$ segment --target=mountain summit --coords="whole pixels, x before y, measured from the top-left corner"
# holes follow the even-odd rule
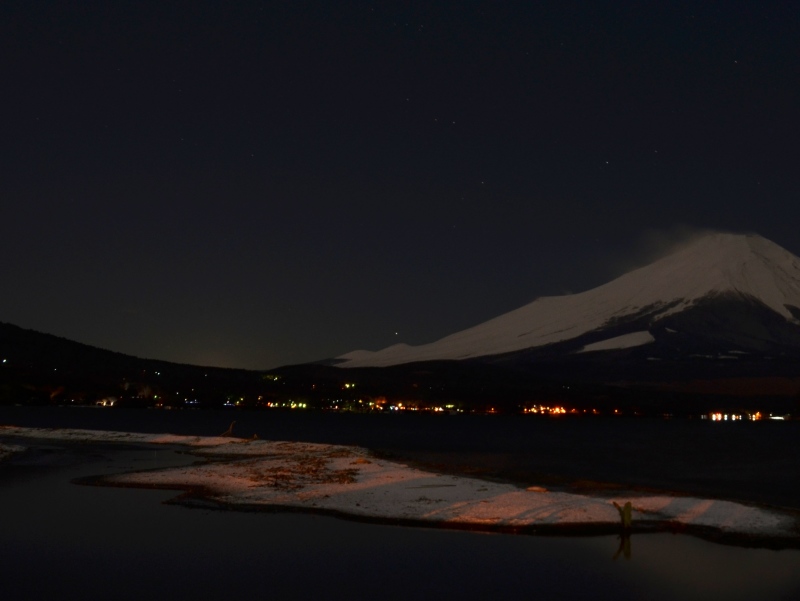
[[[739,354],[800,352],[800,259],[774,243],[760,236],[712,233],[693,240],[667,256],[594,289],[574,295],[542,297],[520,308],[432,343],[416,346],[398,344],[376,352],[356,351],[337,357],[337,367],[387,366],[422,361],[479,359],[518,362],[542,356],[568,355],[643,347],[653,360],[664,354],[716,353]]]

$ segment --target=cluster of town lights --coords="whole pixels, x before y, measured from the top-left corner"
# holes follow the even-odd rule
[[[420,407],[416,405],[410,405],[399,402],[395,405],[389,405],[389,411],[432,411],[435,413],[445,413],[464,412],[460,409],[456,409],[454,404],[448,404],[444,406]]]
[[[263,405],[269,408],[279,408],[302,409],[307,409],[307,403],[293,402],[268,402]]]
[[[567,410],[562,406],[551,406],[538,405],[530,407],[525,407],[522,411],[526,414],[534,414],[553,415],[566,414]]]
[[[718,412],[710,414],[711,421],[739,421],[743,420],[756,421],[763,419],[761,412],[758,412],[750,414],[730,414]]]

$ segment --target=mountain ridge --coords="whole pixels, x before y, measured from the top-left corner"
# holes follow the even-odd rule
[[[645,335],[656,324],[666,324],[669,317],[699,308],[707,312],[709,303],[719,303],[727,311],[746,315],[742,322],[750,324],[767,319],[764,309],[780,317],[792,334],[777,346],[800,344],[800,259],[776,244],[758,235],[715,233],[696,238],[670,254],[648,265],[631,271],[599,287],[574,295],[541,297],[524,306],[428,344],[413,346],[399,344],[377,351],[356,351],[337,357],[334,363],[339,367],[377,367],[432,360],[460,360],[502,356],[555,345],[598,333],[588,345],[626,335],[628,343],[638,331],[637,346],[649,345],[656,340],[652,333]],[[641,322],[643,327],[638,330],[619,331],[619,325]],[[736,328],[736,323],[731,319],[726,328]],[[734,308],[739,302],[747,310]],[[777,330],[772,321],[769,329]],[[759,340],[755,347],[764,347]],[[739,342],[747,347],[743,337]]]

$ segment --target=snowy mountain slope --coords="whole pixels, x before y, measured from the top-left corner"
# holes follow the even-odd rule
[[[431,360],[457,360],[506,354],[587,337],[587,345],[573,350],[596,351],[645,345],[655,340],[648,331],[658,324],[672,323],[673,319],[666,319],[700,307],[714,315],[709,306],[718,300],[728,305],[738,303],[770,314],[771,331],[775,329],[774,318],[794,329],[800,322],[800,259],[761,236],[713,233],[694,240],[677,251],[647,266],[630,272],[604,285],[579,294],[540,298],[520,308],[432,343],[418,346],[398,344],[376,352],[356,351],[337,357],[338,367],[384,366]],[[636,324],[636,329],[624,331],[626,323]],[[750,323],[748,327],[758,336],[757,328]]]

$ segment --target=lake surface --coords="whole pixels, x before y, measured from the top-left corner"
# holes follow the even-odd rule
[[[234,598],[297,599],[504,599],[508,598],[675,599],[785,599],[800,598],[800,550],[756,550],[717,545],[687,536],[665,534],[635,535],[630,539],[630,558],[619,552],[618,537],[560,538],[488,534],[360,523],[315,515],[216,511],[161,504],[175,493],[76,485],[73,478],[193,462],[193,457],[168,448],[124,447],[109,445],[64,445],[46,442],[0,466],[0,561],[4,599],[211,599]]]
[[[402,460],[416,460],[432,468],[515,482],[521,484],[542,484],[552,488],[588,481],[682,492],[699,496],[768,504],[800,510],[800,422],[724,422],[622,418],[544,418],[535,416],[338,414],[321,412],[184,410],[180,411],[54,407],[50,408],[0,407],[0,424],[37,427],[64,427],[215,436],[226,430],[232,420],[236,420],[234,434],[247,437],[257,434],[260,438],[358,445],[379,450]]]

